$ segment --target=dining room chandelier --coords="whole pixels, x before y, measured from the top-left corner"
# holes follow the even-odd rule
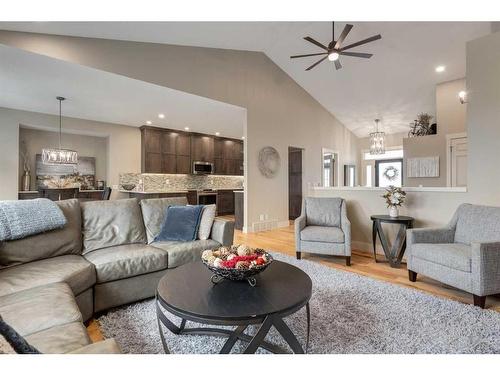
[[[42,149],[42,160],[43,164],[56,165],[76,165],[78,162],[78,155],[76,151],[67,149],[63,149],[61,146],[62,128],[62,102],[66,98],[58,96],[56,99],[59,101],[59,148],[46,148]]]
[[[373,155],[377,155],[384,154],[385,152],[385,133],[381,131],[379,131],[379,124],[380,120],[379,119],[375,119],[376,127],[375,132],[370,133],[370,154]]]

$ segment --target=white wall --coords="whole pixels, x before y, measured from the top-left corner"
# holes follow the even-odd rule
[[[120,172],[140,172],[141,164],[140,155],[141,143],[140,132],[138,128],[115,124],[106,123],[70,118],[63,118],[64,130],[68,133],[103,137],[107,137],[107,153],[106,180],[109,185],[118,184]],[[53,131],[57,130],[59,125],[57,116],[25,111],[4,108],[0,108],[0,200],[7,199],[17,199],[19,176],[19,129],[20,125]],[[113,197],[119,196],[117,192],[113,192]]]
[[[267,214],[270,220],[287,223],[288,215],[288,175],[287,168],[288,146],[304,147],[304,188],[310,184],[318,184],[321,180],[321,147],[327,147],[339,151],[341,164],[356,162],[358,157],[356,150],[357,138],[284,72],[262,53],[110,40],[58,36],[0,31],[0,43],[141,80],[247,108],[247,120],[245,150],[246,208],[247,226],[259,220],[259,214]],[[260,174],[257,167],[257,158],[260,148],[269,145],[275,147],[280,153],[282,160],[281,172],[273,179],[267,179]]]

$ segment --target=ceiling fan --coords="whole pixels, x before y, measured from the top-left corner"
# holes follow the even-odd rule
[[[333,61],[337,70],[343,68],[339,60],[340,55],[362,58],[370,58],[373,54],[354,52],[348,52],[347,50],[382,38],[380,34],[378,34],[357,42],[344,46],[341,45],[353,27],[351,24],[346,24],[337,41],[335,38],[334,22],[332,22],[332,41],[326,46],[312,38],[310,36],[304,37],[305,40],[325,50],[327,52],[289,56],[292,58],[299,58],[326,55],[305,70],[308,71],[315,67],[326,59]]]

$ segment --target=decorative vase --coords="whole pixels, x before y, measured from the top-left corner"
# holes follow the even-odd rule
[[[393,217],[398,217],[399,215],[399,210],[397,206],[390,206],[389,209],[389,216],[395,218]]]
[[[22,181],[21,188],[22,191],[29,191],[30,189],[30,183],[31,179],[30,174],[29,172],[25,172],[22,177]]]

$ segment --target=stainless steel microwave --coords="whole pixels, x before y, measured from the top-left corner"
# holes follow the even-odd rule
[[[213,174],[214,172],[214,164],[209,162],[195,161],[193,163],[193,168],[192,173],[195,174]]]

